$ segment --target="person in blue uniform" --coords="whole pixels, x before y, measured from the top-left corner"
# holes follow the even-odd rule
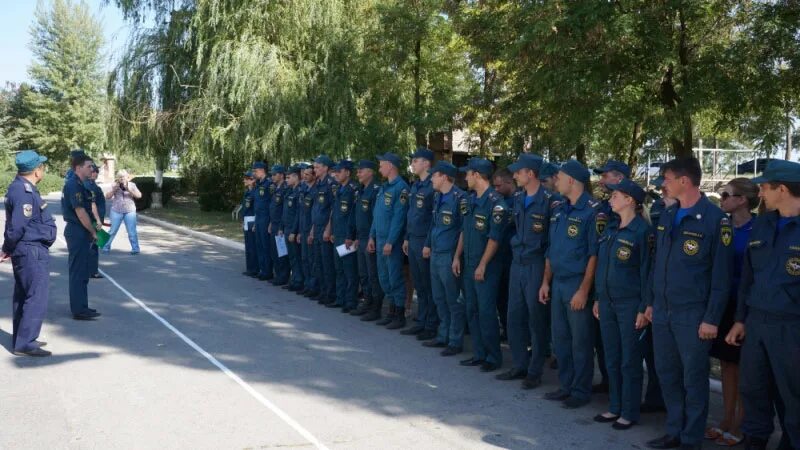
[[[460,362],[464,366],[479,366],[482,372],[491,372],[502,366],[502,357],[496,301],[500,278],[501,262],[495,257],[510,217],[504,200],[491,186],[490,179],[493,169],[492,162],[482,158],[471,158],[466,165],[459,170],[465,172],[468,186],[473,192],[461,202],[460,209],[463,216],[462,231],[452,265],[455,276],[463,276],[467,321],[473,348],[473,356]],[[463,275],[461,262],[463,253]]]
[[[254,231],[255,221],[254,209],[255,181],[252,170],[243,173],[243,183],[245,187],[245,191],[242,198],[240,214],[243,221],[243,227],[245,250],[245,270],[242,275],[253,277],[258,276],[258,257],[256,251],[256,236]]]
[[[510,243],[512,250],[512,261],[507,289],[509,293],[508,332],[513,364],[512,369],[495,377],[500,380],[522,379],[522,389],[532,389],[540,386],[544,362],[549,344],[547,335],[550,306],[539,302],[539,292],[545,271],[545,255],[549,240],[548,235],[552,210],[557,205],[551,194],[539,181],[538,177],[544,161],[538,154],[521,154],[517,161],[508,167],[521,190],[514,195],[511,212],[515,230]],[[530,345],[531,353],[527,352]]]
[[[262,161],[256,161],[251,168],[255,177],[254,210],[255,219],[254,226],[254,231],[256,239],[256,253],[258,260],[258,273],[257,278],[260,280],[271,280],[273,277],[272,268],[273,266],[270,251],[268,231],[269,224],[270,182],[266,175],[266,164]]]
[[[283,214],[285,198],[289,190],[285,181],[286,173],[285,168],[281,165],[277,164],[272,166],[271,173],[271,198],[269,208],[270,223],[268,229],[270,248],[270,254],[273,262],[274,278],[271,283],[277,286],[283,286],[288,284],[290,272],[289,259],[289,255],[279,256],[277,248],[276,239],[283,225]]]
[[[507,322],[508,314],[509,292],[505,287],[509,286],[511,265],[513,257],[510,241],[516,232],[515,227],[516,226],[512,218],[508,224],[503,240],[500,244],[497,255],[502,265],[500,284],[501,288],[498,293],[497,303],[497,307],[501,328],[501,341],[507,341],[508,338],[507,333],[508,329]],[[492,181],[495,191],[502,195],[509,209],[513,209],[514,196],[519,190],[515,184],[513,173],[506,168],[502,168],[495,171],[492,177]]]
[[[316,271],[316,276],[320,281],[320,292],[317,299],[319,303],[324,305],[336,303],[336,283],[333,245],[330,239],[331,234],[330,219],[334,193],[338,189],[338,185],[329,172],[330,168],[334,165],[332,160],[327,155],[320,155],[314,160],[313,167],[317,181],[313,190],[314,200],[311,213],[312,227],[311,233]]]
[[[744,407],[742,430],[746,437],[746,449],[765,449],[773,431],[775,410],[783,414],[783,448],[800,449],[800,340],[800,243],[800,164],[791,161],[776,160],[769,162],[762,175],[751,180],[760,186],[760,196],[768,211],[757,218],[753,225],[742,266],[735,323],[726,337],[727,344],[741,346],[740,392]]]
[[[317,277],[317,270],[314,257],[311,213],[316,192],[316,179],[313,166],[307,165],[301,166],[304,182],[303,191],[303,195],[298,223],[298,234],[297,238],[301,244],[301,258],[304,274],[304,289],[298,292],[302,295],[311,299],[316,299],[320,291],[320,281]]]
[[[589,404],[593,373],[595,322],[592,312],[592,290],[596,265],[597,229],[595,219],[599,203],[591,198],[586,189],[590,172],[578,161],[570,160],[561,165],[557,180],[557,187],[564,200],[552,212],[549,234],[549,245],[546,254],[545,272],[539,295],[540,302],[551,302],[552,338],[558,363],[559,388],[544,395],[547,400],[562,401],[566,408],[576,408]]]
[[[105,195],[102,189],[96,182],[99,172],[98,165],[92,164],[92,173],[86,181],[87,195],[89,195],[92,205],[92,219],[96,229],[101,230],[105,216],[106,210],[106,202]],[[93,243],[90,250],[90,278],[97,279],[104,278],[99,272],[99,249],[95,243]]]
[[[347,250],[355,250],[356,233],[354,216],[356,196],[359,187],[351,178],[353,163],[348,160],[342,160],[332,168],[337,185],[334,195],[330,221],[331,233],[331,238],[334,248],[344,245]],[[358,260],[355,252],[341,256],[335,250],[334,259],[336,278],[336,301],[329,306],[339,307],[343,313],[348,313],[356,309],[357,305],[358,281]]]
[[[404,282],[402,244],[404,236],[409,197],[409,186],[398,173],[404,165],[399,156],[393,153],[386,153],[378,156],[380,173],[386,180],[377,193],[373,219],[368,244],[368,252],[377,254],[376,258],[380,285],[390,303],[388,315],[375,324],[382,326],[391,326],[395,328],[405,327],[405,309],[406,287]]]
[[[540,171],[540,180],[543,186],[552,194],[556,201],[561,201],[563,200],[558,193],[555,184],[560,165],[550,162],[544,162]]]
[[[38,191],[35,186],[45,177],[45,163],[48,159],[32,150],[25,150],[18,153],[15,158],[17,175],[7,189],[5,201],[5,221],[4,238],[0,262],[11,258],[14,277],[12,320],[12,338],[11,347],[14,354],[39,357],[50,356],[50,352],[41,348],[47,343],[38,340],[43,322],[46,315],[49,293],[49,249],[56,239],[56,225]]]
[[[101,314],[88,307],[88,285],[90,265],[90,247],[96,240],[96,230],[90,217],[91,203],[88,198],[84,182],[89,176],[92,170],[92,161],[88,156],[84,155],[73,159],[72,164],[73,176],[66,180],[62,196],[62,212],[66,225],[64,234],[67,244],[69,256],[69,287],[70,307],[74,320],[92,320]]]
[[[429,340],[436,336],[439,320],[436,304],[432,301],[430,259],[423,256],[423,250],[431,225],[434,192],[432,187],[429,171],[434,161],[434,152],[424,147],[419,147],[411,156],[411,167],[418,180],[412,183],[410,193],[410,203],[407,215],[406,235],[403,244],[403,251],[408,257],[410,274],[416,292],[418,306],[416,325],[400,332],[405,335],[416,335],[419,340]]]
[[[652,312],[648,287],[654,238],[651,227],[643,215],[644,189],[629,179],[623,178],[616,184],[605,184],[612,192],[609,202],[616,219],[610,222],[600,237],[597,250],[598,260],[595,281],[597,299],[593,307],[594,316],[599,319],[605,350],[605,359],[609,381],[609,407],[607,411],[595,416],[594,421],[602,423],[613,423],[613,429],[627,430],[639,421],[643,374],[641,348],[639,343]]]
[[[664,167],[664,186],[667,194],[679,202],[663,212],[656,227],[656,240],[651,283],[653,311],[652,315],[655,361],[667,410],[666,434],[647,443],[650,448],[673,448],[677,446],[699,449],[702,444],[708,412],[710,362],[708,354],[728,299],[733,261],[731,220],[700,191],[702,173],[698,159],[693,158],[671,160]]]
[[[356,195],[356,205],[355,218],[358,253],[357,251],[359,279],[364,300],[352,314],[362,316],[361,321],[375,321],[381,318],[384,293],[380,285],[378,274],[376,253],[367,251],[370,232],[373,220],[373,214],[376,204],[377,195],[380,188],[376,182],[374,172],[376,166],[374,162],[369,160],[361,160],[358,164],[357,174],[360,185]]]
[[[288,283],[284,288],[293,292],[300,291],[303,287],[304,280],[301,257],[301,248],[298,237],[300,211],[302,200],[302,191],[300,178],[301,168],[297,165],[293,165],[289,168],[286,178],[287,188],[283,204],[282,219],[279,234],[285,237],[287,246],[289,262],[290,272]]]
[[[426,347],[443,348],[440,354],[444,356],[452,356],[463,352],[463,338],[466,321],[466,312],[465,305],[460,296],[460,279],[453,272],[452,267],[462,228],[463,217],[460,208],[467,194],[454,184],[458,169],[449,162],[439,161],[431,170],[431,178],[432,186],[436,193],[433,201],[432,224],[423,249],[423,256],[430,258],[432,293],[440,321],[435,337],[422,343]]]

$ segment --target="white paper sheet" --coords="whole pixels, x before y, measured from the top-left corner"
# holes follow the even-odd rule
[[[345,244],[342,244],[338,246],[337,245],[336,249],[339,256],[342,257],[355,252],[357,250],[355,246],[351,246],[350,248],[347,248]]]
[[[244,231],[248,231],[252,222],[253,224],[255,220],[255,216],[244,216],[243,219],[243,229]]]
[[[278,258],[288,255],[288,250],[285,239],[285,235],[276,235],[275,239],[277,251]]]

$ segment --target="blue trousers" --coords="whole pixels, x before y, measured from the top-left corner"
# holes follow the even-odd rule
[[[264,221],[265,222],[256,222],[255,228],[256,244],[256,251],[258,262],[258,277],[271,277],[273,271],[269,243],[269,236],[267,232],[268,223]]]
[[[290,268],[290,273],[289,286],[296,288],[301,288],[304,284],[304,271],[302,265],[302,252],[301,245],[296,242],[289,242],[287,237],[287,245]]]
[[[406,291],[405,280],[403,272],[403,254],[401,244],[395,243],[392,247],[392,251],[389,256],[383,255],[383,248],[386,242],[379,237],[376,241],[376,249],[378,274],[381,287],[391,303],[398,308],[404,308],[405,304]]]
[[[641,331],[635,329],[635,324],[640,298],[615,299],[614,301],[606,297],[599,299],[599,308],[600,316],[599,323],[602,330],[603,342],[609,385],[609,407],[608,411],[616,415],[621,415],[624,419],[635,422],[639,420],[643,376],[641,346],[639,340]]]
[[[19,242],[11,258],[15,283],[14,287],[12,311],[12,346],[15,351],[26,351],[31,350],[37,346],[33,344],[39,336],[43,321],[46,315],[49,295],[49,253],[47,248],[38,244]]]
[[[342,307],[355,308],[358,304],[357,300],[358,284],[358,270],[357,266],[358,262],[356,253],[350,253],[341,258],[336,251],[334,257],[336,280],[335,286],[336,288],[336,305]],[[334,243],[336,246],[344,244],[344,241]]]
[[[531,264],[522,264],[513,262],[510,269],[508,292],[508,309],[507,328],[508,340],[511,350],[513,364],[515,369],[527,371],[529,378],[538,378],[542,376],[544,362],[549,348],[548,329],[550,307],[539,302],[539,290],[542,283],[544,272],[544,260]],[[529,344],[532,349],[532,354],[527,353]]]
[[[323,241],[321,232],[314,236],[313,247],[316,271],[316,275],[320,282],[320,290],[321,294],[326,301],[332,302],[336,300],[336,271],[334,259],[334,251],[332,243]]]
[[[377,265],[377,257],[375,253],[369,253],[367,249],[369,237],[359,237],[359,245],[357,253],[359,281],[365,300],[371,305],[376,302],[382,301],[384,294],[379,281]]]
[[[290,270],[290,263],[288,254],[278,258],[277,249],[277,245],[275,239],[277,233],[269,233],[270,253],[272,259],[276,285],[280,285],[287,284],[289,280]],[[272,224],[273,229],[277,228],[277,224]],[[284,239],[288,239],[288,236],[284,236]],[[286,242],[288,251],[288,246],[288,240]]]
[[[767,440],[773,432],[775,406],[782,401],[784,433],[794,449],[800,447],[800,320],[786,316],[781,316],[750,308],[746,322],[746,337],[743,344],[740,365],[741,375],[739,387],[745,413],[742,429],[746,435]]]
[[[426,238],[420,237],[410,236],[408,252],[410,272],[417,296],[418,310],[416,322],[426,330],[434,331],[438,329],[439,319],[437,312],[437,307],[432,298],[431,275],[430,260],[422,257],[422,252]]]
[[[303,285],[306,290],[309,291],[318,293],[320,289],[319,280],[317,277],[317,270],[314,257],[314,246],[307,243],[308,232],[301,235],[301,263],[304,275],[304,281]]]
[[[88,289],[90,257],[90,245],[91,247],[90,235],[82,225],[68,222],[66,226],[64,234],[68,246],[69,286],[70,307],[73,315],[86,313],[88,309]]]
[[[653,324],[655,360],[667,412],[666,429],[667,434],[680,438],[682,444],[697,445],[702,444],[708,413],[710,364],[709,353],[712,341],[699,339],[698,332],[704,311],[700,310],[692,314],[694,320],[677,320],[673,317],[656,319]]]
[[[649,326],[643,337],[639,342],[647,370],[647,386],[644,397],[643,404],[656,407],[664,407],[664,402],[655,364],[652,326]]]
[[[498,365],[502,365],[502,354],[500,346],[500,336],[496,302],[499,285],[501,266],[497,261],[493,261],[488,264],[485,273],[483,282],[474,281],[474,273],[477,266],[477,261],[473,262],[466,262],[462,275],[466,304],[466,315],[473,347],[474,358]]]
[[[440,321],[437,331],[437,341],[454,348],[463,348],[463,338],[466,321],[466,309],[460,295],[460,286],[459,279],[452,273],[453,252],[431,253],[430,268],[431,272],[432,298],[435,303]]]
[[[90,245],[90,252],[89,271],[90,275],[99,273],[99,249],[95,242]]]
[[[578,400],[590,400],[594,366],[594,352],[595,320],[592,314],[592,304],[590,300],[581,311],[572,311],[570,304],[573,295],[577,292],[582,280],[582,276],[566,278],[554,278],[552,283],[551,294],[552,340],[558,362],[558,372],[560,389]]]
[[[259,270],[258,263],[258,256],[256,252],[256,237],[255,233],[252,229],[253,225],[250,225],[250,229],[244,232],[245,256],[246,272],[250,274],[257,274]]]

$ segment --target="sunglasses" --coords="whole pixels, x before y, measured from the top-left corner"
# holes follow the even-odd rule
[[[720,196],[722,200],[726,200],[730,197],[741,197],[741,195],[737,194],[731,194],[727,192],[722,192],[720,195]]]

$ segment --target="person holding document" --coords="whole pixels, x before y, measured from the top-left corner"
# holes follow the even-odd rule
[[[334,259],[337,280],[336,285],[336,301],[328,306],[341,308],[343,313],[348,313],[357,307],[358,271],[356,236],[354,213],[356,193],[359,186],[350,179],[353,167],[352,161],[343,160],[333,167],[334,176],[339,186],[334,193],[334,201],[331,214],[331,240],[337,249]]]
[[[252,171],[248,171],[244,173],[243,182],[245,186],[245,190],[241,205],[241,215],[243,219],[243,226],[245,250],[246,268],[242,275],[253,277],[257,277],[258,273],[258,257],[256,253],[256,238],[254,226],[255,225],[254,204],[253,198],[255,194],[255,181]]]

